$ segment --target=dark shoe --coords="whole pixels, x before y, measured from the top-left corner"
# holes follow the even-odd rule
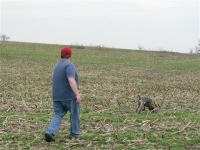
[[[55,140],[52,136],[47,133],[45,133],[45,138],[46,142],[54,142]]]

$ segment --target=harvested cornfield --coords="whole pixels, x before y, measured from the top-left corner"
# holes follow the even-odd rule
[[[109,149],[135,149],[139,150],[150,149],[166,150],[167,149],[175,150],[180,149],[200,149],[200,137],[199,133],[200,123],[200,55],[163,52],[142,51],[92,47],[82,47],[72,46],[73,52],[73,56],[72,60],[78,70],[80,82],[80,92],[82,97],[81,112],[81,140],[70,140],[67,138],[69,133],[69,113],[64,117],[61,128],[56,136],[56,142],[50,143],[46,143],[44,139],[44,132],[48,125],[53,115],[51,95],[51,86],[52,70],[55,64],[60,58],[60,49],[64,46],[58,45],[10,42],[1,42],[0,47],[1,85],[0,92],[0,149],[38,149],[42,150],[47,149],[64,149],[76,149],[80,150]],[[137,105],[138,95],[152,98],[156,109],[155,113],[146,110],[139,114],[135,112]],[[134,95],[130,93],[134,90]]]

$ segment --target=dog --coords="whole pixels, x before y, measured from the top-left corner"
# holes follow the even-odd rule
[[[153,112],[154,109],[152,99],[151,99],[147,97],[140,97],[138,94],[139,99],[138,102],[138,106],[136,110],[136,113],[140,114],[140,112],[145,110],[145,107],[148,107],[149,110]]]

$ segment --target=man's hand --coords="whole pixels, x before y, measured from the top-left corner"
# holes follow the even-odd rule
[[[80,104],[81,100],[80,96],[76,83],[75,79],[71,77],[69,77],[68,80],[71,87],[73,91],[76,95],[77,100],[76,101],[77,104]]]
[[[76,103],[79,104],[81,103],[81,99],[80,95],[77,95],[76,98],[77,98]]]

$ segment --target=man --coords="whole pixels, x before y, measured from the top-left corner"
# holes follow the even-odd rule
[[[52,91],[53,107],[55,115],[52,119],[50,124],[45,133],[45,139],[47,142],[51,142],[55,141],[54,137],[58,131],[60,127],[62,119],[69,110],[70,113],[70,121],[71,125],[70,129],[70,133],[69,137],[70,139],[75,138],[79,138],[80,130],[80,105],[81,99],[78,88],[79,84],[78,83],[78,75],[75,67],[73,63],[70,62],[72,54],[72,50],[68,47],[64,47],[61,51],[61,60],[55,65],[53,73],[52,86]]]

